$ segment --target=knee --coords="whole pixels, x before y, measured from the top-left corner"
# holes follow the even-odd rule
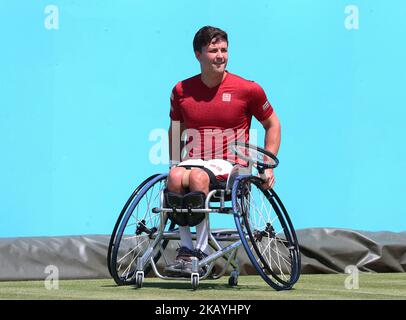
[[[190,173],[189,179],[189,183],[192,184],[196,185],[194,184],[208,185],[210,181],[208,174],[203,170],[199,169],[192,169]]]
[[[185,171],[185,168],[179,167],[175,167],[171,169],[168,176],[168,182],[172,184],[179,184],[179,186],[182,182],[182,178]]]

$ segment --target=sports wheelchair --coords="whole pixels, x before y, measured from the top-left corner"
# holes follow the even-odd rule
[[[205,207],[201,209],[177,209],[177,213],[188,214],[198,213],[231,215],[234,219],[236,229],[218,229],[209,231],[209,243],[212,253],[200,261],[196,258],[192,259],[192,272],[189,278],[164,275],[162,266],[166,266],[174,260],[173,250],[167,250],[180,240],[179,231],[176,222],[170,216],[176,209],[166,206],[164,193],[168,174],[156,174],[149,177],[138,186],[125,204],[114,227],[109,243],[107,259],[109,272],[118,285],[134,285],[138,288],[142,287],[144,279],[151,271],[159,278],[167,280],[190,280],[193,291],[197,289],[200,281],[207,278],[218,279],[229,270],[229,286],[237,286],[239,273],[238,250],[243,247],[252,265],[267,284],[276,290],[290,290],[299,279],[301,266],[299,247],[294,227],[282,202],[273,189],[266,190],[262,187],[264,170],[270,168],[275,168],[279,162],[273,154],[261,148],[246,143],[236,142],[231,146],[234,153],[249,163],[248,167],[235,166],[229,176],[224,188],[211,190],[205,199]],[[213,265],[219,260],[223,262],[220,270]],[[259,174],[252,174],[254,168]],[[204,274],[197,272],[203,268]],[[197,235],[193,233],[193,240]]]

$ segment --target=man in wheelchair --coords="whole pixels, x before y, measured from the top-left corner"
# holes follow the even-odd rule
[[[174,209],[169,215],[170,219],[178,224],[181,242],[174,264],[168,265],[165,269],[166,273],[190,277],[193,258],[202,259],[207,256],[209,227],[207,214],[203,213],[186,214],[175,212],[179,209],[204,209],[206,198],[210,190],[224,187],[230,173],[235,165],[248,165],[228,149],[229,140],[248,142],[252,115],[260,122],[265,130],[265,149],[276,155],[280,144],[280,123],[264,91],[257,83],[242,78],[225,70],[228,60],[228,34],[219,28],[205,26],[196,33],[193,42],[194,53],[200,64],[201,73],[176,84],[172,91],[170,116],[171,122],[169,130],[169,147],[171,163],[174,164],[169,173],[164,197],[167,207]],[[266,169],[263,188],[271,189],[275,181],[272,169]],[[181,159],[182,139],[186,135],[187,139],[185,159]],[[196,226],[196,243],[193,245],[190,227]],[[253,51],[251,59],[256,55]]]

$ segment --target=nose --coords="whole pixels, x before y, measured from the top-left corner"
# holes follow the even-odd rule
[[[222,61],[223,57],[223,52],[220,51],[222,50],[218,50],[216,56],[216,58],[220,60],[221,59]]]

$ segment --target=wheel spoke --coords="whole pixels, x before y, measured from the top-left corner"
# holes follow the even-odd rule
[[[296,282],[298,278],[294,272],[299,272],[297,255],[292,254],[292,250],[297,250],[298,247],[293,243],[291,235],[295,233],[287,224],[281,210],[274,200],[273,195],[268,191],[262,189],[261,184],[258,178],[251,177],[241,182],[241,206],[243,213],[240,217],[239,222],[249,239],[248,247],[246,247],[248,255],[262,277],[276,288],[291,288],[291,283]]]
[[[118,229],[116,239],[112,248],[112,263],[110,268],[114,280],[119,284],[128,284],[132,283],[136,280],[133,276],[136,268],[137,259],[143,255],[150,244],[154,241],[151,235],[168,226],[167,223],[161,225],[160,214],[152,211],[153,207],[161,207],[161,191],[164,187],[166,182],[166,176],[161,175],[157,175],[144,183],[138,189],[137,195],[127,204],[128,208],[125,213]],[[160,259],[163,251],[154,250],[151,257],[156,263]],[[146,275],[151,269],[151,265],[147,263],[144,270]],[[164,250],[169,240],[165,240],[160,244]]]

